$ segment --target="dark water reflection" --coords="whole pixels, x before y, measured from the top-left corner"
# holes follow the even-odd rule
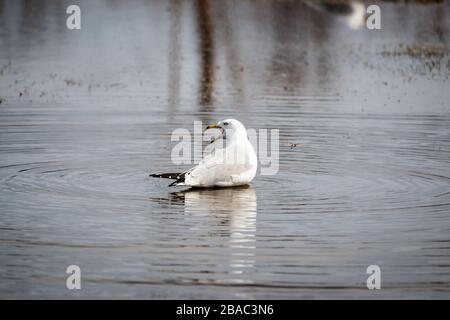
[[[0,1],[0,230],[0,297],[108,298],[448,298],[450,290],[450,168],[449,21],[449,3],[427,5],[379,3],[382,9],[382,31],[372,31],[350,25],[344,11],[310,1],[172,1],[139,1],[135,2],[81,1],[82,31],[68,31],[65,27],[67,1]],[[192,131],[194,119],[210,122],[227,117],[240,118],[248,128],[280,128],[280,170],[276,176],[258,176],[248,188],[182,191],[166,188],[166,182],[147,179],[148,172],[174,169],[170,161],[172,129],[182,127]],[[75,292],[65,289],[66,266],[77,263],[82,269],[82,290]],[[366,268],[375,263],[382,269],[382,291],[366,290]]]

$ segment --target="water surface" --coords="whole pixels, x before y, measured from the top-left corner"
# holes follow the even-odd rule
[[[427,5],[378,2],[382,9],[382,30],[351,29],[344,18],[309,3],[285,1],[172,1],[103,2],[81,1],[82,30],[70,31],[65,28],[65,9],[71,1],[0,1],[0,218],[0,297],[5,298],[207,298],[211,299],[388,298],[450,298],[450,66],[449,53],[450,8],[448,2]],[[280,168],[276,176],[258,176],[248,188],[189,190],[167,188],[167,181],[148,179],[148,172],[172,171],[170,135],[175,128],[193,129],[194,120],[210,123],[229,117],[240,119],[248,128],[280,128]],[[67,265],[80,265],[82,273],[82,291],[68,291],[65,286]],[[382,272],[382,290],[366,289],[366,267],[379,264]]]

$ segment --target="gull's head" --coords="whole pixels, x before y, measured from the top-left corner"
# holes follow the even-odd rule
[[[214,124],[207,126],[205,130],[211,129],[215,128],[221,130],[221,136],[228,139],[232,137],[237,137],[242,135],[245,137],[247,137],[246,129],[243,124],[239,121],[235,119],[228,119],[220,121],[216,124]]]

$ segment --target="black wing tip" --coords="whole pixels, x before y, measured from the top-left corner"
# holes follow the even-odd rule
[[[156,173],[155,174],[151,174],[148,176],[152,177],[161,178],[171,179],[180,180],[184,180],[184,173]]]
[[[157,173],[151,174],[148,176],[158,178],[175,179],[175,181],[170,184],[169,183],[169,187],[173,186],[177,186],[180,182],[181,183],[185,181],[185,172],[182,172],[178,173]]]
[[[164,174],[150,174],[149,177],[164,178],[165,177]]]

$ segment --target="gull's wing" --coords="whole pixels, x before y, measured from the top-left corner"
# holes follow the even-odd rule
[[[212,153],[204,157],[204,159],[196,166],[186,172],[183,183],[187,185],[195,186],[198,185],[209,185],[216,184],[219,182],[225,185],[232,182],[233,177],[238,178],[240,174],[247,172],[252,167],[247,163],[236,163],[233,159],[235,153],[243,152],[238,148],[231,150],[227,147],[222,149],[217,149]]]
[[[176,179],[168,186],[184,185],[185,181],[186,175],[193,175],[190,177],[200,178],[204,175],[209,174],[206,172],[220,163],[223,163],[224,155],[223,149],[215,149],[215,152],[211,153],[204,157],[198,165],[184,172],[172,173],[160,173],[150,174],[150,177],[172,179]]]

